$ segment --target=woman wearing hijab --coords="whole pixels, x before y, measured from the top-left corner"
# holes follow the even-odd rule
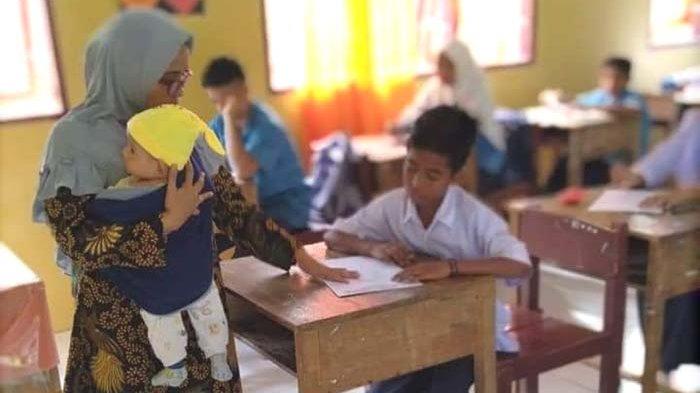
[[[59,266],[72,275],[77,306],[75,311],[65,383],[65,392],[92,392],[107,393],[165,391],[164,387],[151,387],[151,378],[162,369],[149,344],[146,328],[135,303],[125,297],[101,272],[106,268],[152,269],[165,266],[166,235],[179,229],[211,194],[201,192],[203,181],[193,182],[192,164],[188,164],[185,176],[176,180],[173,168],[165,195],[165,210],[152,218],[127,224],[95,220],[87,213],[96,194],[113,185],[126,176],[121,151],[126,141],[125,124],[130,117],[143,110],[165,104],[177,103],[190,72],[188,64],[192,38],[163,13],[157,11],[127,10],[110,20],[91,40],[86,51],[86,73],[87,94],[85,101],[57,122],[49,137],[41,167],[39,186],[34,205],[34,219],[50,225],[60,249],[58,258]],[[194,150],[219,197],[213,198],[213,216],[219,227],[240,251],[251,253],[263,260],[288,269],[294,261],[319,264],[273,223],[246,204],[228,171],[222,170],[223,158],[211,153],[204,140],[198,140]],[[180,388],[204,385],[207,391],[231,392],[240,390],[240,380],[235,362],[231,365],[234,376],[229,382],[219,382],[210,377],[210,366],[195,342],[191,324],[187,321],[185,334],[190,338],[187,347],[187,379]],[[322,270],[310,274],[337,280],[344,272]]]
[[[403,130],[409,128],[421,114],[429,109],[442,105],[454,105],[465,111],[479,121],[480,127],[476,143],[476,148],[478,167],[489,174],[497,174],[502,170],[505,162],[506,139],[504,129],[493,118],[493,104],[487,86],[484,74],[473,59],[467,46],[460,41],[454,40],[447,45],[439,55],[437,74],[426,82],[417,94],[412,102],[402,113],[395,127]]]

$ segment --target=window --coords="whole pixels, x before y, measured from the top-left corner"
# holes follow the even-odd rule
[[[0,74],[0,122],[61,115],[65,110],[65,106],[55,52],[47,0],[1,0],[0,5],[0,51],[4,56],[3,70]]]
[[[662,47],[700,44],[700,1],[694,0],[650,0],[649,23],[649,39],[651,47]]]
[[[438,52],[451,40],[457,37],[469,46],[476,61],[484,67],[517,65],[531,62],[533,58],[534,12],[534,0],[411,0],[392,2],[388,0],[368,0],[364,3],[365,13],[359,18],[356,11],[359,0],[264,0],[264,10],[269,84],[272,91],[281,91],[304,87],[308,71],[317,68],[308,63],[317,57],[307,55],[324,49],[308,47],[328,41],[314,37],[319,24],[333,23],[336,31],[345,30],[336,34],[346,34],[345,40],[353,41],[352,34],[359,34],[370,49],[378,42],[381,49],[371,56],[385,56],[384,50],[405,52],[407,43],[411,45],[413,67],[417,76],[433,73]],[[393,29],[408,32],[407,36],[394,34],[398,39],[387,46],[386,32]],[[397,21],[396,14],[405,15],[406,21]],[[371,20],[374,14],[386,21]],[[384,70],[373,70],[375,75],[381,75]],[[401,25],[395,28],[388,23]],[[395,7],[409,6],[402,10]]]

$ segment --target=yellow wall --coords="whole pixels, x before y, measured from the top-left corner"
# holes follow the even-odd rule
[[[533,103],[536,93],[544,87],[562,87],[570,91],[578,91],[589,88],[594,81],[594,71],[600,59],[611,53],[626,55],[634,59],[636,65],[633,84],[649,91],[657,89],[659,78],[667,72],[700,63],[700,52],[696,47],[650,51],[646,47],[646,20],[648,0],[538,0],[537,5],[537,29],[536,56],[534,64],[518,68],[490,70],[488,76],[497,102],[502,105],[521,106]],[[39,158],[51,121],[32,121],[0,125],[0,238],[45,280],[55,329],[59,331],[70,327],[72,306],[67,279],[59,273],[52,259],[53,244],[47,229],[29,221],[30,206],[35,184]],[[195,50],[192,62],[195,78],[186,92],[184,103],[205,117],[214,114],[204,94],[197,86],[199,74],[207,60],[213,56],[225,54],[238,56],[246,68],[252,92],[278,109],[295,133],[299,132],[293,97],[286,95],[272,95],[267,92],[260,0],[206,0],[206,15],[181,19],[183,25],[195,34]],[[91,32],[117,10],[117,0],[86,1],[82,0],[53,0],[53,4],[59,51],[68,96],[71,105],[77,104],[83,96],[82,68],[83,50]]]

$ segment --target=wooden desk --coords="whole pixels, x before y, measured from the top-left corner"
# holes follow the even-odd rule
[[[653,125],[663,127],[665,136],[675,128],[678,118],[678,108],[674,101],[673,96],[668,94],[645,94],[644,98],[646,102],[650,119]]]
[[[0,393],[56,393],[61,392],[58,364],[58,354],[51,325],[47,300],[43,281],[18,258],[4,243],[0,242],[0,265],[2,269],[0,276]]]
[[[586,210],[602,190],[589,190],[582,204],[575,206],[563,206],[552,196],[512,200],[508,206],[511,228],[517,234],[519,214],[525,209],[531,208],[542,209],[601,226],[607,227],[618,221],[627,221],[630,235],[649,243],[646,287],[647,301],[645,315],[645,360],[644,373],[642,378],[643,392],[647,393],[656,392],[656,375],[659,363],[665,303],[668,298],[700,289],[700,212],[681,215],[666,215],[656,216],[630,215],[618,213],[591,213]]]
[[[358,156],[360,160],[357,166],[358,182],[366,200],[370,200],[375,196],[385,192],[402,186],[402,169],[407,150],[405,145],[393,136],[386,134],[379,135],[368,135],[354,136],[351,141],[353,153]]]
[[[567,180],[569,185],[582,185],[584,162],[594,158],[598,158],[621,149],[626,149],[634,152],[638,151],[638,135],[640,124],[640,118],[636,116],[628,116],[616,118],[601,110],[595,109],[581,109],[569,107],[553,108],[542,106],[524,109],[526,120],[537,129],[553,128],[565,132],[566,140],[566,151],[568,155],[567,168]]]
[[[415,288],[342,298],[336,297],[325,285],[298,274],[290,275],[263,262],[239,260],[221,262],[221,270],[233,333],[298,378],[299,391],[303,393],[340,392],[472,354],[475,358],[476,387],[478,392],[495,392],[494,311],[494,279],[486,276],[451,279]]]

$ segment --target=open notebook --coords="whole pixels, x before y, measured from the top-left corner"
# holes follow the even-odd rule
[[[612,212],[635,213],[658,214],[663,213],[663,209],[656,207],[644,207],[640,206],[642,201],[659,193],[653,191],[639,190],[606,190],[595,200],[588,210],[592,212]]]
[[[367,257],[355,256],[341,258],[327,259],[324,264],[332,267],[341,268],[357,271],[360,276],[358,279],[351,280],[347,283],[343,283],[328,281],[325,282],[331,290],[339,297],[343,297],[368,293],[421,286],[421,283],[402,283],[393,281],[393,277],[401,271],[401,268],[394,264]]]

